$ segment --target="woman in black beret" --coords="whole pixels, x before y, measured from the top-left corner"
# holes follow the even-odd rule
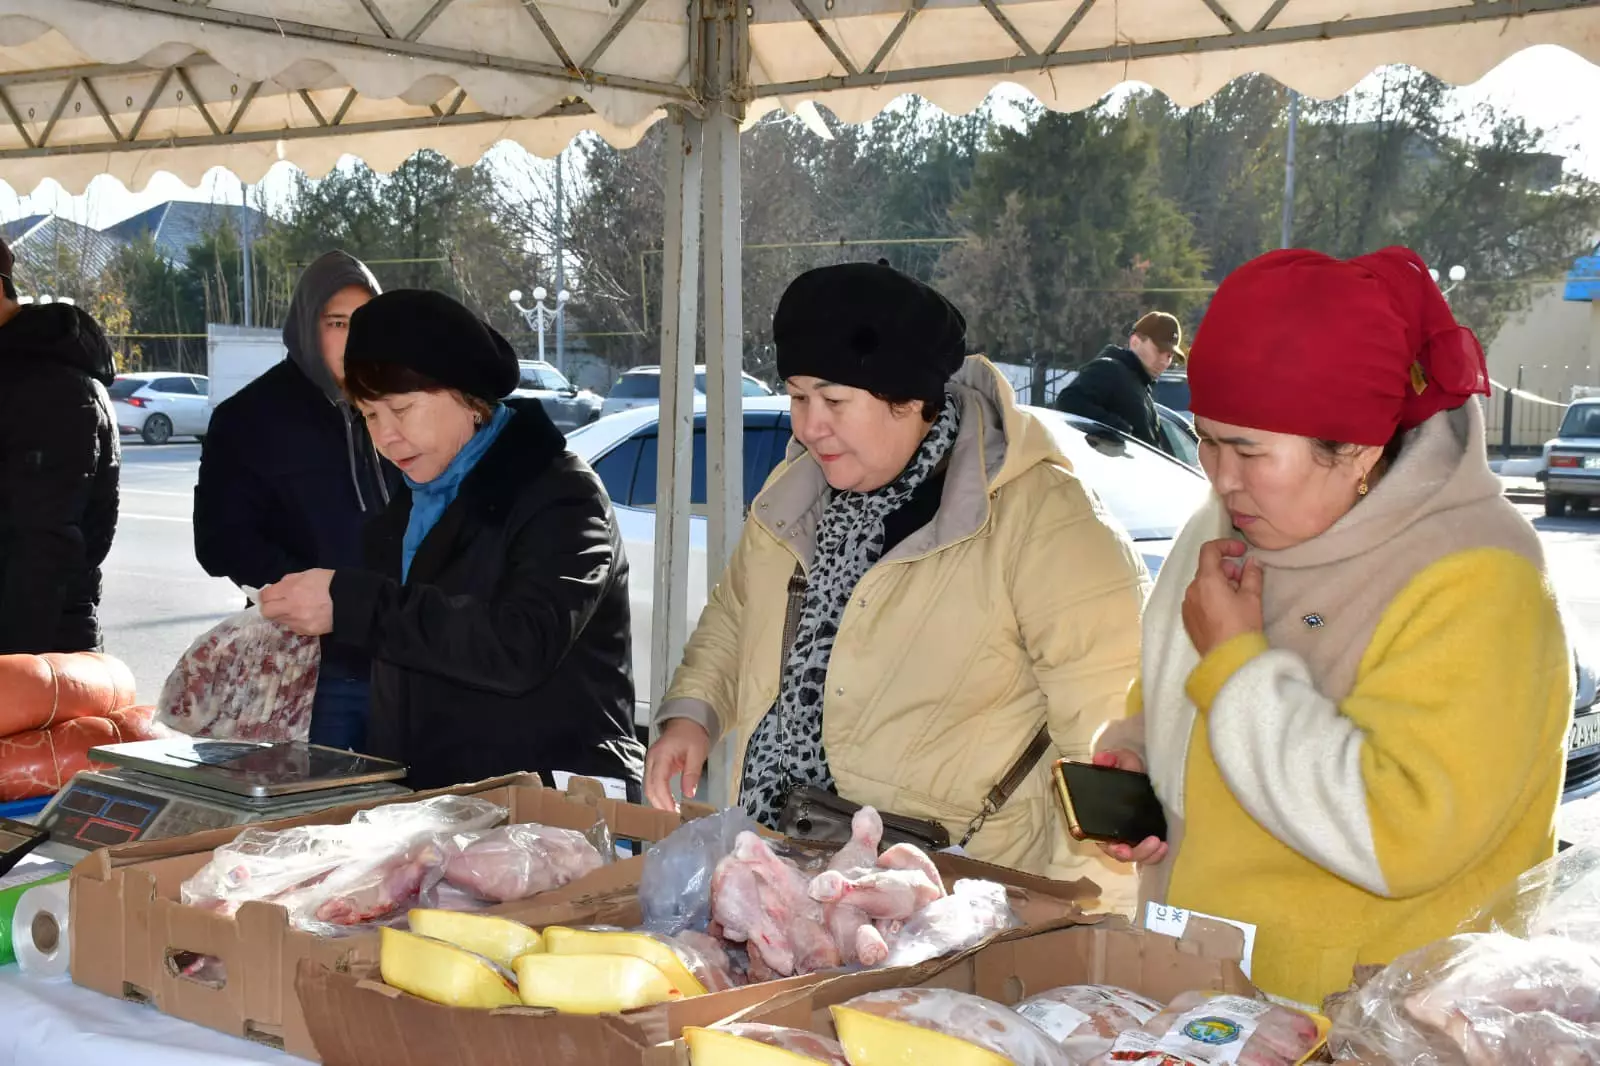
[[[627,565],[614,513],[598,477],[566,444],[538,401],[503,400],[519,383],[519,363],[506,340],[455,300],[436,292],[394,291],[375,298],[352,316],[346,354],[346,391],[364,415],[375,446],[404,473],[405,487],[367,531],[367,570],[309,570],[261,591],[262,612],[302,634],[325,635],[368,652],[374,660],[368,752],[407,763],[412,788],[441,787],[517,771],[567,771],[621,782],[638,796],[643,751],[634,734]]]
[[[1001,374],[982,357],[966,358],[965,320],[940,293],[880,263],[828,267],[798,277],[779,303],[774,322],[778,369],[790,394],[795,442],[756,500],[729,568],[711,597],[655,722],[662,728],[647,763],[647,796],[659,807],[673,806],[672,778],[691,796],[713,739],[727,736],[740,769],[725,797],[774,828],[795,790],[816,787],[885,812],[936,822],[978,858],[1057,877],[1091,876],[1113,906],[1132,903],[1132,878],[1091,846],[1075,846],[1059,824],[1048,765],[1059,754],[1088,758],[1094,732],[1120,715],[1138,663],[1140,610],[1148,577],[1128,537],[1110,523],[1076,478],[1046,423],[1021,408]]]

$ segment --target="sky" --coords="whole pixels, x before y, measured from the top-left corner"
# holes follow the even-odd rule
[[[1487,102],[1524,118],[1529,123],[1547,131],[1547,149],[1567,155],[1569,168],[1592,178],[1600,179],[1600,105],[1600,68],[1557,46],[1537,46],[1512,56],[1478,82],[1460,90],[1460,99],[1469,106]],[[72,197],[51,182],[23,196],[0,179],[0,221],[53,212],[100,229],[171,199],[240,203],[244,192],[240,181],[221,169],[212,171],[197,188],[189,188],[171,175],[159,175],[141,193],[131,193],[112,178],[97,178],[84,196]],[[259,186],[270,202],[281,198],[295,171],[290,164],[280,163]]]

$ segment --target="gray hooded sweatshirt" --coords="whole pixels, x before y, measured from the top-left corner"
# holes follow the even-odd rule
[[[363,286],[375,295],[382,293],[381,285],[364,263],[344,251],[327,252],[307,267],[296,286],[282,332],[290,361],[325,395],[330,403],[338,407],[344,424],[350,473],[363,512],[378,513],[387,505],[389,498],[383,477],[378,473],[378,459],[356,412],[352,409],[321,355],[320,318],[328,302],[340,291],[351,286]]]

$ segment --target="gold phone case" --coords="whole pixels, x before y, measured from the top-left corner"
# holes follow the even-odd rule
[[[1058,799],[1061,805],[1069,835],[1075,840],[1082,842],[1090,839],[1084,832],[1075,811],[1062,768],[1063,764],[1071,760],[1059,759],[1052,764],[1052,775]]]

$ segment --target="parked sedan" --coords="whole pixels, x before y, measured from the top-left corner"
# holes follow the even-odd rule
[[[1579,399],[1569,407],[1557,432],[1557,437],[1544,445],[1542,468],[1535,477],[1545,485],[1545,509],[1548,517],[1562,517],[1571,509],[1575,514],[1587,512],[1600,494],[1600,399]]]
[[[1129,532],[1152,575],[1158,572],[1178,532],[1210,491],[1200,471],[1097,422],[1047,409],[1027,408],[1051,425],[1079,477],[1098,495],[1112,516]],[[606,417],[569,435],[569,446],[592,465],[608,490],[617,514],[629,559],[634,674],[637,692],[636,720],[641,730],[647,728],[652,675],[651,646],[659,407],[648,407]],[[784,458],[791,436],[787,397],[760,397],[744,400],[744,467],[741,491],[746,511],[773,468]],[[1595,675],[1577,659],[1576,700],[1569,745],[1565,799],[1572,800],[1600,791],[1600,699]],[[706,417],[702,409],[695,417],[692,450],[689,585],[691,628],[704,606],[707,592],[705,507],[707,503]]]
[[[644,407],[655,407],[661,403],[660,366],[643,366],[631,369],[621,376],[605,398],[602,414],[608,416]],[[747,373],[742,375],[742,396],[747,399],[773,395],[772,390],[765,384]],[[696,401],[704,403],[707,385],[707,367],[702,365],[696,367],[694,384]]]
[[[120,433],[124,435],[139,435],[146,444],[159,445],[166,443],[176,436],[190,436],[202,439],[207,432],[210,415],[208,400],[209,383],[207,377],[169,372],[143,372],[119,375],[108,390]]]
[[[521,375],[519,386],[512,394],[518,397],[539,399],[553,422],[566,433],[600,417],[602,398],[590,391],[576,387],[555,367],[547,362],[524,360],[519,363]]]

